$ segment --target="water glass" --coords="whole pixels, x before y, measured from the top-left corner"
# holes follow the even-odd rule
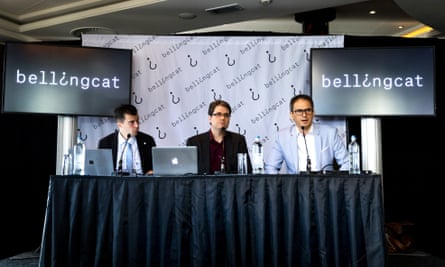
[[[65,154],[64,157],[63,162],[62,175],[72,175],[73,173],[73,169],[72,171],[73,165],[73,161],[71,153],[67,153],[69,154]]]
[[[237,153],[238,165],[238,174],[247,174],[248,169],[247,168],[247,153]]]

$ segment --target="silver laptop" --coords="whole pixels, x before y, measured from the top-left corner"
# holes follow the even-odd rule
[[[85,159],[85,175],[98,176],[109,176],[113,174],[114,170],[113,164],[112,153],[111,149],[87,149]]]
[[[197,147],[193,146],[170,146],[168,147],[152,147],[153,165],[153,175],[178,175],[197,174],[198,172]]]

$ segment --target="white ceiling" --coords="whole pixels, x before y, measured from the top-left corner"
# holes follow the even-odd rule
[[[56,41],[77,40],[81,38],[72,34],[76,29],[93,28],[92,33],[135,34],[147,35],[156,34],[198,33],[203,32],[230,31],[291,33],[302,34],[302,25],[295,21],[294,14],[328,8],[335,8],[336,18],[329,23],[329,34],[341,34],[359,36],[398,36],[427,24],[436,30],[420,37],[442,37],[441,31],[445,32],[445,0],[372,0],[366,1],[358,0],[241,0],[234,2],[227,0],[129,0],[125,1],[111,0],[80,0],[76,1],[60,0],[0,0],[0,42],[11,41]],[[210,12],[205,10],[235,4],[239,5],[231,12]],[[375,15],[368,15],[370,9],[377,10]]]

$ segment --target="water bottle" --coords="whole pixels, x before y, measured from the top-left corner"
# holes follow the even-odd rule
[[[73,174],[76,175],[85,175],[85,168],[86,148],[84,142],[82,141],[81,134],[80,130],[78,129],[77,139],[77,143],[74,145],[73,150]]]
[[[360,148],[355,135],[351,135],[351,140],[348,146],[348,149],[350,161],[350,166],[349,173],[352,174],[360,174]]]
[[[254,141],[252,145],[252,173],[255,174],[260,174],[264,173],[264,161],[263,150],[263,146],[261,142],[260,136],[257,136]]]

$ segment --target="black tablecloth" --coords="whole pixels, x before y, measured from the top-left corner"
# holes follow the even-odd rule
[[[199,267],[222,266],[234,267],[239,266],[340,266],[385,266],[384,226],[381,175],[346,175],[341,173],[313,175],[246,175],[159,177],[105,177],[83,176],[51,176],[50,181],[47,208],[41,247],[40,266],[195,266]]]

